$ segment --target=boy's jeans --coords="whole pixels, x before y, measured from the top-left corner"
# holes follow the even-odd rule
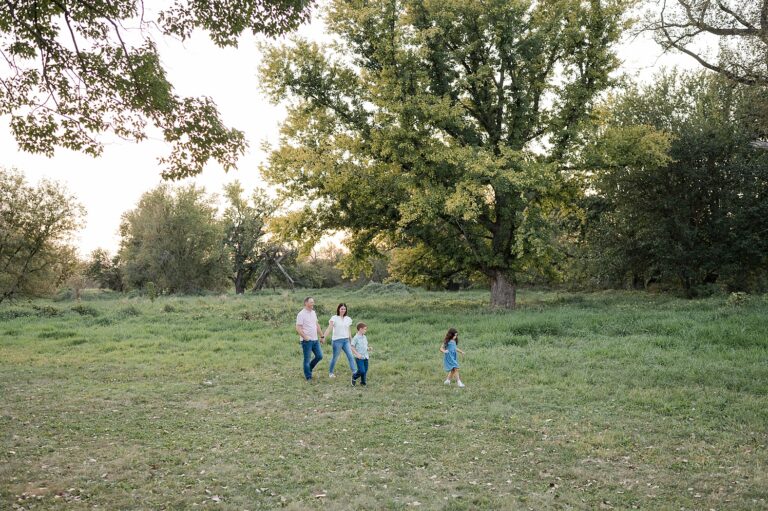
[[[344,351],[349,363],[350,369],[353,374],[356,370],[355,360],[350,347],[349,339],[343,338],[332,340],[333,355],[329,367],[329,373],[334,373],[336,363],[340,351]]]
[[[301,341],[301,344],[303,352],[303,367],[305,378],[309,381],[312,377],[312,371],[317,364],[322,360],[323,356],[319,341],[317,340],[310,340],[306,341]],[[310,353],[314,353],[314,359],[313,357],[310,363]]]
[[[367,385],[367,379],[366,377],[368,369],[368,359],[356,359],[357,370],[352,377],[353,381],[360,377],[361,385]]]

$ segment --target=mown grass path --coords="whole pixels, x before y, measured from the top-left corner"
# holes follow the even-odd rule
[[[321,320],[325,324],[340,299],[349,305],[351,318],[368,322],[372,354],[368,388],[350,387],[345,359],[339,359],[336,380],[328,379],[329,344],[313,385],[302,381],[300,349],[292,326],[304,296],[297,293],[147,300],[119,298],[85,300],[81,303],[39,301],[0,307],[0,509],[364,509],[766,509],[768,502],[768,301],[756,296],[740,307],[728,305],[723,297],[696,301],[633,293],[572,294],[522,291],[517,312],[488,311],[486,292],[371,294],[334,290],[315,293]],[[444,386],[439,342],[450,325],[461,331],[463,389]]]

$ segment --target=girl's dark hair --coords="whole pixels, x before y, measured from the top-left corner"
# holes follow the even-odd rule
[[[458,346],[458,336],[457,338],[458,331],[454,328],[450,328],[446,334],[443,343],[444,348],[448,343],[451,340],[456,336],[455,340]]]
[[[346,308],[345,316],[348,316],[349,309],[345,303],[340,303],[337,307],[336,311],[336,315],[339,316],[340,314],[340,310],[342,306]]]

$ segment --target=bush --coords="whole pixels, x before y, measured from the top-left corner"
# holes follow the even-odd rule
[[[61,290],[53,297],[53,301],[57,302],[66,301],[71,301],[75,299],[75,295],[74,291],[70,288],[66,288]]]
[[[119,312],[118,311],[119,316],[126,317],[134,317],[139,316],[141,315],[141,311],[137,308],[134,306],[130,306],[122,308]]]
[[[36,311],[38,316],[43,317],[56,317],[62,315],[62,311],[60,309],[50,306],[43,306],[33,305],[32,308]]]
[[[99,315],[99,312],[94,308],[90,306],[80,304],[75,306],[70,309],[82,316],[88,316],[95,317]]]
[[[154,302],[158,295],[157,287],[156,287],[155,283],[150,281],[145,284],[145,292],[147,296],[150,300],[152,302]]]
[[[744,305],[748,302],[749,298],[748,293],[744,292],[734,292],[729,295],[727,300],[727,304],[731,306],[740,306]]]
[[[31,316],[34,314],[32,311],[21,309],[9,309],[7,310],[0,311],[0,320],[9,320],[18,318]]]
[[[368,296],[395,295],[406,295],[414,293],[414,289],[400,282],[393,282],[384,284],[376,282],[370,282],[358,290],[357,293]]]

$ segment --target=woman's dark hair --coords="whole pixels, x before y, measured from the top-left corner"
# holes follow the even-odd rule
[[[457,344],[458,346],[458,335],[457,337],[458,331],[454,328],[450,328],[446,334],[443,343],[444,348],[448,343],[449,341],[454,339],[455,336],[456,338],[455,340]]]
[[[336,315],[338,316],[340,315],[340,311],[341,307],[346,307],[345,316],[348,316],[349,309],[345,303],[341,303],[337,306]]]

